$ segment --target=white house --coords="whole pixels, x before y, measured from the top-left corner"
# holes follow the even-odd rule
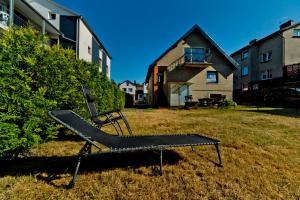
[[[131,82],[132,81],[126,80],[119,84],[119,88],[124,91],[124,92],[129,94],[135,96],[136,92],[136,84]]]
[[[110,80],[111,64],[111,57],[106,49],[97,36],[90,27],[84,18],[80,14],[73,11],[51,0],[24,0],[29,4],[41,15],[51,24],[63,34],[57,42],[62,46],[66,48],[70,48],[76,51],[76,56],[80,59],[95,63],[99,66],[99,71],[105,74]]]

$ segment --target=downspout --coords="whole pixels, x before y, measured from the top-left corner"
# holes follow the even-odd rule
[[[42,34],[45,35],[46,33],[46,23],[44,19],[42,22]]]
[[[13,26],[14,22],[14,0],[10,0],[9,7],[9,26]]]

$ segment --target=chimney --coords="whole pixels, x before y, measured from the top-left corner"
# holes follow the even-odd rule
[[[248,43],[251,45],[253,44],[258,40],[256,38],[252,40]]]
[[[281,30],[292,25],[294,21],[293,20],[289,20],[285,22],[280,25],[280,30]]]

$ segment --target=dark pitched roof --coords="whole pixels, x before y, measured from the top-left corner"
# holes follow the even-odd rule
[[[134,83],[128,80],[126,80],[122,82],[117,85],[119,86],[124,83],[127,82],[131,84],[132,85],[136,85]]]
[[[229,62],[235,70],[236,69],[238,64],[237,63],[236,61],[226,54],[224,50],[205,32],[199,25],[195,24],[192,28],[181,37],[170,47],[149,66],[145,82],[147,83],[149,79],[154,66],[155,66],[158,61],[165,56],[168,52],[177,47],[178,43],[182,40],[186,39],[189,35],[195,31],[198,31],[205,39],[223,55],[225,59],[229,61]]]
[[[276,35],[280,34],[285,31],[295,27],[296,26],[300,25],[300,21],[299,23],[295,23],[291,25],[284,28],[278,30],[258,40],[257,40],[254,42],[243,47],[236,51],[232,53],[231,52],[231,56],[235,55],[236,54],[246,50],[252,46],[256,45],[269,39]]]

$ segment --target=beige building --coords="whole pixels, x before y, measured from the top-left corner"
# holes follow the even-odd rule
[[[259,40],[255,39],[249,42],[249,44],[230,55],[239,63],[238,71],[237,69],[234,73],[234,90],[235,100],[239,100],[246,91],[252,91],[276,87],[280,87],[298,84],[299,86],[300,70],[300,23],[294,23],[291,19],[280,26],[279,30]]]
[[[195,101],[201,98],[215,98],[221,96],[226,96],[227,99],[232,99],[233,87],[233,72],[236,68],[237,63],[222,50],[198,25],[195,25],[150,65],[147,74],[145,83],[148,83],[148,92],[149,104],[153,106],[177,106],[184,105],[186,96],[191,95]]]

